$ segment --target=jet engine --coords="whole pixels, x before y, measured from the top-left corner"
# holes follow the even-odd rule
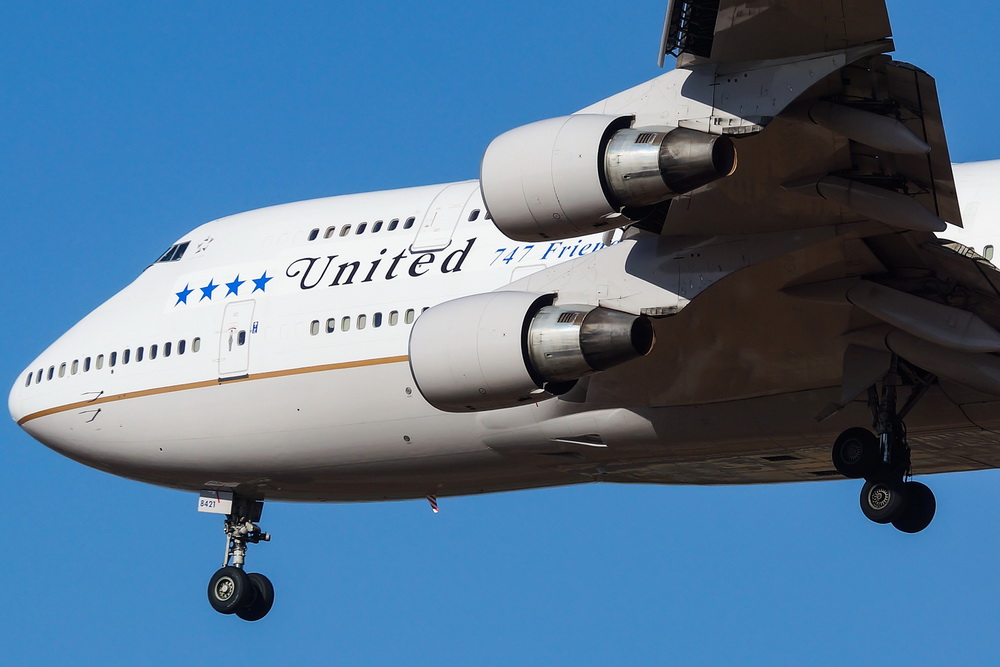
[[[568,238],[620,227],[632,222],[630,215],[733,173],[737,158],[731,139],[688,129],[668,127],[632,128],[633,117],[579,114],[530,123],[500,135],[489,144],[482,161],[480,182],[485,204],[498,228],[510,238],[521,241]]]
[[[505,291],[462,297],[433,307],[423,313],[414,324],[409,338],[409,363],[419,391],[430,404],[443,411],[460,412],[495,409],[543,400],[569,391],[581,377],[647,354],[653,346],[653,328],[648,318],[590,305],[553,305],[553,295],[510,291]]]

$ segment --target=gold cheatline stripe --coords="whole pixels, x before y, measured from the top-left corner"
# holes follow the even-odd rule
[[[217,379],[156,388],[102,397],[95,399],[81,401],[36,412],[21,418],[17,423],[21,425],[32,420],[65,411],[107,403],[154,395],[249,381],[327,371],[387,364],[407,362],[408,356],[389,357],[306,367],[260,373],[232,379]]]

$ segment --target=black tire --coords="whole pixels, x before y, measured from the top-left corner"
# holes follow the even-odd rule
[[[866,517],[875,523],[886,524],[890,523],[900,515],[906,506],[906,495],[904,486],[901,481],[871,480],[864,484],[860,497],[861,508]]]
[[[210,604],[217,611],[224,614],[232,614],[252,603],[256,597],[255,589],[247,575],[243,570],[232,566],[227,566],[217,570],[210,579],[207,592]]]
[[[919,482],[908,482],[904,485],[907,498],[905,508],[892,522],[893,526],[902,532],[909,533],[916,533],[921,531],[929,525],[936,513],[936,500],[932,491],[925,485]]]
[[[236,615],[240,618],[246,621],[256,621],[262,619],[270,610],[273,605],[274,599],[274,589],[272,584],[268,578],[262,574],[256,573],[250,573],[248,577],[256,593],[255,598],[251,604],[236,611]]]
[[[853,479],[868,477],[875,467],[879,457],[879,440],[877,436],[864,428],[857,427],[844,430],[834,443],[831,454],[834,466],[840,474]]]

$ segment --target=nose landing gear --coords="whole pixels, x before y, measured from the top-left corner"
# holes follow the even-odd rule
[[[247,545],[271,540],[269,534],[263,532],[255,522],[260,520],[264,501],[254,500],[233,494],[231,513],[226,515],[224,523],[226,538],[226,550],[222,568],[216,571],[210,579],[207,591],[209,602],[216,611],[225,614],[233,614],[246,621],[261,620],[270,610],[274,601],[274,589],[269,579],[262,574],[244,572]]]
[[[915,533],[927,527],[933,518],[936,510],[936,500],[931,490],[922,483],[911,481],[910,454],[903,418],[923,395],[935,378],[914,368],[906,367],[913,389],[902,410],[896,411],[896,391],[900,376],[900,360],[893,354],[888,371],[883,379],[881,393],[876,386],[869,387],[869,402],[877,435],[863,428],[846,429],[836,440],[832,449],[832,458],[835,468],[845,477],[866,479],[859,498],[862,511],[873,522],[892,525],[902,532]]]

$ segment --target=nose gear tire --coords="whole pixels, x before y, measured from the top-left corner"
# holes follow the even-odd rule
[[[239,609],[235,612],[238,617],[246,621],[256,621],[262,619],[270,610],[274,601],[274,589],[272,584],[268,578],[262,574],[256,573],[250,573],[247,576],[256,594],[252,602],[246,607]]]
[[[255,588],[244,571],[234,566],[227,566],[218,570],[210,579],[207,592],[210,604],[217,611],[224,614],[233,614],[253,603],[256,597]]]

